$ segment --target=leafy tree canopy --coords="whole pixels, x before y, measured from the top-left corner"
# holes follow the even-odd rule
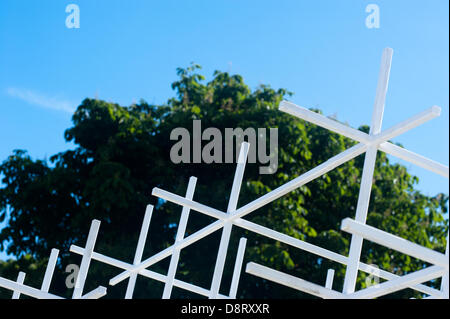
[[[76,143],[76,148],[53,155],[49,161],[32,159],[25,150],[16,150],[0,166],[3,186],[0,190],[0,222],[8,215],[7,226],[0,231],[0,249],[16,256],[17,260],[0,262],[0,275],[15,280],[19,268],[28,272],[25,283],[39,285],[51,248],[60,248],[61,258],[50,291],[69,297],[72,291],[64,285],[67,264],[80,262],[80,257],[68,252],[71,244],[84,246],[91,219],[100,219],[102,223],[95,251],[132,263],[135,248],[146,205],[156,204],[144,256],[149,256],[173,244],[182,207],[151,197],[152,187],[158,187],[184,196],[190,175],[198,177],[194,200],[222,210],[226,209],[236,164],[173,164],[170,159],[170,150],[175,141],[169,139],[173,128],[182,127],[192,131],[192,121],[199,118],[203,128],[216,127],[224,134],[225,128],[278,128],[278,169],[275,174],[259,175],[259,163],[247,165],[238,206],[248,203],[320,164],[353,145],[353,141],[278,111],[278,103],[292,94],[284,89],[276,90],[265,84],[251,90],[240,76],[217,71],[208,83],[199,72],[200,66],[194,65],[177,71],[179,79],[171,85],[177,94],[164,105],[150,105],[144,101],[127,107],[94,99],[85,99],[73,115],[73,126],[65,131],[66,140]],[[364,154],[248,215],[249,220],[344,255],[348,254],[350,236],[338,230],[343,217],[354,217],[364,156]],[[435,250],[444,251],[448,220],[444,218],[448,195],[426,196],[414,188],[418,181],[404,166],[392,163],[384,153],[378,152],[368,218],[369,224]],[[245,261],[254,261],[323,285],[328,267],[336,270],[334,289],[341,289],[346,267],[234,226],[221,291],[228,292],[238,239],[245,235],[248,239]],[[220,236],[219,231],[182,251],[177,278],[209,288]],[[397,274],[402,274],[423,268],[423,262],[365,241],[362,254],[364,261]],[[312,297],[243,273],[237,297],[294,297]],[[126,285],[108,286],[108,280],[121,271],[93,261],[86,289],[94,288],[101,284],[109,287],[108,297],[123,297]],[[161,296],[163,284],[145,278],[138,280],[135,298],[157,298]],[[186,232],[190,234],[212,222],[211,218],[192,211]],[[150,268],[165,274],[168,266],[168,258]],[[421,296],[416,292],[405,290],[394,295],[398,297]],[[194,297],[189,293],[175,289],[172,297]],[[364,287],[366,275],[360,272],[358,287]],[[0,289],[1,296],[10,298],[11,293]],[[363,125],[359,130],[368,131],[368,127]]]

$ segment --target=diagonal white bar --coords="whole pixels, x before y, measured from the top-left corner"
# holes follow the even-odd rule
[[[265,227],[243,219],[237,219],[234,224],[238,226],[256,233],[273,239],[289,245],[309,252],[336,262],[346,265],[349,258],[320,247],[292,237],[287,235]],[[427,294],[435,296],[440,298],[442,295],[440,291],[424,285],[420,284],[409,287],[411,288]],[[376,269],[379,274],[380,278],[386,279],[388,280],[398,278],[398,276],[396,275],[381,269]],[[375,270],[375,268],[360,261],[359,266],[359,270],[363,271],[370,274]]]
[[[147,205],[145,214],[141,229],[137,247],[133,263],[135,265],[139,264],[141,261],[149,228],[153,210],[153,205]],[[125,299],[132,299],[133,294],[137,278],[137,273],[133,273],[129,279],[125,296]]]
[[[81,264],[78,275],[76,281],[74,290],[72,298],[75,299],[81,298],[90,263],[91,258],[94,248],[100,225],[100,221],[94,219],[91,224],[90,230],[88,236],[85,250],[83,255]]]
[[[133,269],[134,265],[126,263],[104,255],[99,253],[93,252],[92,255],[92,259],[99,261],[104,263],[124,270],[129,271]],[[209,290],[185,282],[180,280],[174,279],[173,286],[193,292],[201,295],[207,297],[210,295]],[[168,280],[166,276],[146,269],[139,270],[139,274],[145,277],[159,281],[164,283]],[[70,251],[77,254],[83,255],[85,250],[84,248],[74,245],[70,246]],[[227,297],[219,294],[219,298],[226,299]]]
[[[100,286],[90,292],[82,296],[80,299],[98,299],[106,295],[107,293],[107,288],[102,286]]]
[[[393,50],[387,47],[383,52],[373,112],[369,136],[373,137],[380,133],[389,78]],[[369,148],[366,152],[361,180],[360,189],[357,205],[355,220],[365,223],[368,211],[373,176],[377,152],[376,145]],[[351,240],[350,247],[349,258],[344,283],[343,292],[348,294],[353,292],[355,288],[357,277],[359,267],[358,267],[363,240],[361,236],[353,235]],[[399,126],[395,126],[396,130]],[[400,128],[405,127],[401,125]],[[391,130],[390,132],[396,132]],[[395,136],[391,134],[389,136]]]
[[[449,167],[429,159],[425,157],[393,144],[388,142],[384,142],[379,145],[379,150],[391,155],[395,156],[403,160],[407,161],[416,165],[423,168],[449,179]]]
[[[363,143],[369,143],[370,139],[369,135],[363,132],[343,124],[339,122],[322,115],[314,112],[290,102],[286,101],[282,101],[279,105],[279,110],[319,126],[335,132],[344,136]]]
[[[180,249],[175,249],[172,254],[168,271],[167,276],[167,280],[165,284],[163,292],[162,299],[166,299],[170,298],[175,277],[180,254]],[[184,205],[181,215],[177,231],[175,242],[176,243],[180,242],[184,237],[185,235],[190,209]],[[186,194],[186,199],[192,200],[194,193],[196,185],[197,179],[196,177],[190,177]]]
[[[441,291],[443,295],[443,298],[448,299],[449,299],[449,269],[447,269],[446,273],[443,275],[441,283]],[[449,258],[449,236],[447,233],[447,235],[446,242],[447,240],[446,247],[445,255],[448,261]]]
[[[342,222],[341,226],[341,230],[363,237],[368,240],[389,248],[433,264],[435,264],[448,269],[449,261],[447,257],[443,254],[430,249],[411,242],[407,240],[378,229],[356,221],[346,217]]]
[[[328,269],[327,274],[325,288],[330,289],[332,289],[333,281],[335,272],[334,269]]]
[[[224,224],[217,257],[210,291],[211,293],[210,298],[217,298],[218,296],[224,268],[232,227],[232,221],[227,220]],[[240,190],[244,174],[250,144],[244,141],[241,145],[238,161],[235,173],[230,196],[227,209],[227,213],[231,216],[236,210]]]
[[[362,299],[375,298],[407,288],[409,286],[428,281],[436,278],[442,275],[445,271],[442,267],[438,266],[432,266],[427,268],[408,274],[392,280],[387,281],[383,283],[363,289],[348,295],[348,298],[355,299]]]
[[[41,291],[48,292],[50,287],[51,282],[56,265],[58,257],[59,251],[58,249],[53,249],[52,248],[50,257],[47,266],[43,281],[41,287]]]
[[[202,204],[186,199],[186,198],[155,187],[152,191],[152,195],[159,197],[168,201],[176,203],[182,206],[187,207],[193,210],[218,219],[227,219],[228,215],[220,211]]]
[[[230,298],[234,299],[236,298],[239,281],[240,276],[243,262],[244,256],[247,240],[246,238],[241,238],[239,242],[239,243],[235,264],[232,279],[230,290],[229,294]]]
[[[26,274],[25,273],[20,271],[17,278],[17,283],[23,285]],[[16,291],[13,291],[12,299],[19,299],[20,297],[20,292],[15,290]]]
[[[64,298],[45,292],[44,292],[38,289],[21,284],[4,278],[0,277],[0,287],[2,287],[10,290],[20,292],[18,293],[22,294],[39,299],[62,299]]]
[[[329,289],[294,276],[290,275],[284,273],[252,262],[247,263],[246,272],[255,276],[278,283],[285,286],[302,291],[321,298],[328,299],[334,299],[345,298],[345,295],[339,292]]]

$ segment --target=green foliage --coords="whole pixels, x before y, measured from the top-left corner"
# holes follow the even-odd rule
[[[152,187],[158,187],[184,196],[190,175],[199,177],[194,200],[222,210],[226,208],[235,168],[235,164],[174,164],[169,160],[170,148],[176,142],[169,140],[170,132],[177,127],[192,128],[192,119],[200,119],[203,127],[218,127],[224,135],[225,128],[279,128],[279,167],[274,175],[259,175],[259,164],[247,164],[239,205],[248,203],[320,164],[353,145],[352,141],[278,111],[278,103],[292,93],[282,89],[275,90],[264,84],[251,91],[241,76],[217,71],[209,82],[198,72],[200,67],[194,64],[186,69],[178,69],[179,80],[171,84],[177,96],[169,100],[167,105],[150,105],[144,101],[127,107],[94,99],[85,99],[73,114],[73,126],[64,132],[66,140],[76,143],[77,148],[51,156],[50,161],[34,160],[23,150],[17,150],[0,165],[3,186],[0,190],[0,221],[9,213],[8,225],[0,232],[0,249],[14,255],[19,259],[0,263],[0,275],[15,280],[19,268],[31,274],[28,282],[39,288],[45,262],[53,247],[60,249],[61,257],[52,290],[61,295],[71,295],[64,285],[66,264],[79,263],[80,257],[69,253],[70,244],[84,245],[91,221],[94,217],[103,221],[95,250],[128,262],[132,260],[146,204],[156,204],[144,258],[172,245],[181,210],[179,206],[159,201],[151,195]],[[355,214],[364,155],[362,155],[319,178],[250,214],[247,219],[305,241],[310,242],[344,255],[348,254],[350,236],[339,230],[341,220]],[[431,198],[413,189],[418,180],[399,164],[391,164],[384,153],[378,152],[368,219],[368,224],[439,251],[444,251],[448,220],[444,218],[448,197],[443,193]],[[323,285],[327,269],[336,268],[334,289],[341,289],[345,270],[343,266],[256,234],[234,227],[221,292],[227,292],[239,238],[244,234],[248,240],[245,262],[251,260]],[[220,232],[216,233],[182,251],[177,277],[205,287],[210,285]],[[362,254],[364,261],[401,275],[424,267],[422,262],[365,241]],[[243,273],[238,297],[256,298],[311,297],[265,281]],[[91,267],[87,289],[103,284],[108,287],[108,279],[120,271],[94,262]],[[135,297],[156,298],[162,294],[162,284],[139,278]],[[186,233],[192,233],[211,222],[211,218],[192,212]],[[124,297],[124,284],[109,288],[108,297]],[[397,297],[420,297],[418,293],[406,290],[393,295]],[[167,259],[150,269],[166,273],[168,264]],[[175,289],[173,297],[193,297],[188,293]],[[358,278],[358,287],[364,287],[365,273]]]

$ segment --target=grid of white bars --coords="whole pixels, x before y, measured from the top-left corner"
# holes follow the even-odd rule
[[[448,178],[450,168],[393,144],[387,141],[440,115],[440,107],[434,106],[386,130],[381,131],[385,99],[387,90],[393,50],[387,47],[383,52],[369,135],[287,101],[280,102],[279,110],[354,140],[359,143],[314,168],[242,207],[236,208],[250,145],[245,142],[241,145],[227,210],[223,212],[193,200],[197,178],[191,177],[184,197],[156,188],[151,192],[155,196],[183,207],[173,245],[146,259],[142,258],[153,210],[152,204],[147,206],[137,246],[133,263],[127,263],[95,252],[94,248],[101,221],[93,219],[85,248],[73,245],[69,248],[71,252],[83,255],[72,298],[100,298],[108,292],[103,286],[83,295],[83,291],[91,259],[122,269],[120,274],[110,279],[109,284],[113,286],[124,280],[128,280],[125,298],[132,299],[137,275],[164,282],[163,299],[170,298],[173,286],[211,298],[236,298],[246,246],[246,239],[241,237],[237,252],[230,290],[227,296],[219,293],[232,227],[236,226],[347,266],[343,292],[332,290],[334,270],[329,268],[324,287],[253,262],[247,263],[245,272],[322,298],[374,298],[408,288],[422,292],[426,298],[449,298],[449,270],[448,233],[446,252],[442,254],[366,224],[376,156],[379,150]],[[317,178],[363,153],[365,157],[355,219],[346,218],[342,221],[341,230],[352,234],[349,256],[344,256],[331,251],[243,219],[246,215]],[[181,249],[221,229],[222,233],[210,288],[204,288],[175,278]],[[360,258],[363,239],[368,240],[430,263],[429,267],[400,276],[361,262]],[[13,298],[19,298],[21,294],[37,298],[61,298],[48,292],[59,253],[57,249],[52,249],[41,289],[24,285],[25,273],[19,272],[16,282],[0,277],[0,286],[13,291]],[[185,238],[190,209],[218,219],[216,221]],[[383,283],[355,291],[358,270],[386,279]],[[170,255],[170,264],[166,275],[146,269]],[[423,283],[442,277],[440,290],[432,288]]]

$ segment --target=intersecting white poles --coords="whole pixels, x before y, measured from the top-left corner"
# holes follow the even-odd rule
[[[168,200],[172,199],[176,202],[181,203],[183,207],[174,244],[162,251],[142,261],[142,256],[149,227],[153,206],[148,205],[142,226],[134,261],[132,265],[98,253],[94,252],[92,244],[88,244],[86,250],[75,245],[71,246],[70,250],[81,255],[88,260],[93,259],[125,270],[110,280],[110,285],[115,285],[123,280],[129,278],[127,290],[125,295],[126,299],[132,298],[137,275],[141,275],[165,283],[162,299],[170,298],[173,286],[178,287],[211,298],[235,298],[237,291],[243,260],[246,243],[246,238],[241,238],[238,249],[235,264],[229,296],[223,295],[219,292],[231,231],[232,224],[226,220],[229,216],[233,216],[235,212],[242,181],[249,148],[249,143],[243,143],[241,147],[229,202],[227,214],[200,204],[189,205],[192,201],[197,180],[194,176],[190,178],[186,195],[183,197],[155,188],[153,194]],[[210,290],[175,279],[181,249],[223,227],[223,231]],[[184,237],[186,230],[190,209],[194,209],[198,211],[225,221],[223,225],[213,224],[185,238]],[[169,256],[171,256],[168,272],[166,276],[145,269]],[[94,241],[97,228],[95,225],[92,237]]]
[[[380,296],[406,287],[410,287],[435,297],[448,297],[448,275],[443,277],[441,292],[421,284],[426,281],[441,276],[446,269],[448,274],[448,251],[446,256],[411,243],[404,240],[400,241],[392,235],[370,228],[371,232],[366,227],[362,232],[367,216],[377,150],[381,150],[448,178],[449,174],[448,167],[406,150],[405,150],[386,141],[405,132],[435,117],[440,115],[440,108],[435,106],[382,132],[381,127],[393,51],[387,47],[383,52],[371,126],[369,134],[353,129],[342,124],[289,102],[284,101],[279,105],[281,110],[304,120],[323,127],[359,142],[358,144],[332,158],[318,167],[322,166],[322,171],[327,171],[365,152],[365,158],[355,219],[355,224],[348,220],[343,221],[343,230],[352,231],[352,236],[349,257],[344,260],[333,259],[347,265],[343,293],[338,298],[366,298]],[[417,272],[421,274],[409,274],[400,278],[393,277],[384,272],[380,272],[381,277],[392,280],[384,283],[376,288],[376,293],[365,293],[361,291],[356,294],[354,293],[358,270],[368,271],[371,267],[360,262],[361,249],[364,238],[374,241],[381,242],[392,248],[441,266],[433,266]],[[283,284],[287,281],[292,283],[293,279],[284,274],[270,272],[266,269],[253,264],[246,268],[249,272],[273,281]],[[297,289],[311,293],[311,284],[304,281],[297,281]],[[314,289],[316,295],[324,298],[331,297],[330,292],[316,287]],[[292,187],[296,187],[301,176],[292,181]],[[427,255],[433,255],[435,259],[430,259]],[[277,193],[284,193],[281,188]],[[374,236],[369,237],[369,233],[374,233]],[[331,286],[327,279],[327,287]],[[282,186],[282,189],[286,187],[289,183]],[[323,253],[318,252],[321,256],[325,257]]]
[[[52,249],[48,262],[43,281],[40,290],[26,285],[25,286],[24,281],[26,274],[20,271],[16,282],[0,277],[0,287],[2,287],[13,291],[12,299],[19,299],[20,295],[23,294],[34,298],[43,299],[63,299],[62,297],[49,293],[50,284],[55,270],[59,253],[59,249]],[[82,263],[83,269],[83,273],[81,273],[81,267],[79,274],[82,274],[78,276],[79,280],[77,280],[73,296],[73,299],[96,299],[106,295],[106,288],[101,286],[89,293],[84,295],[81,295],[87,273],[88,262],[84,257]]]
[[[83,296],[84,287],[92,259],[124,270],[108,282],[111,286],[128,279],[125,299],[133,298],[137,277],[141,276],[165,283],[161,298],[166,299],[171,297],[174,286],[210,298],[236,298],[248,239],[240,238],[228,295],[221,294],[220,289],[233,225],[327,259],[347,266],[343,292],[333,290],[334,270],[329,268],[322,284],[313,283],[253,262],[248,262],[245,269],[246,273],[296,289],[321,298],[375,298],[407,288],[421,292],[427,298],[449,298],[449,260],[448,235],[445,255],[366,224],[377,152],[382,151],[448,178],[450,168],[425,157],[390,143],[389,140],[402,134],[440,115],[440,107],[434,106],[385,130],[381,131],[393,51],[388,47],[383,53],[369,135],[287,101],[280,102],[279,110],[352,139],[358,143],[307,172],[262,196],[238,208],[238,201],[250,145],[242,142],[226,213],[193,200],[197,179],[190,177],[185,197],[157,188],[153,189],[152,194],[162,199],[183,206],[173,245],[145,259],[143,255],[154,206],[148,205],[145,212],[133,262],[127,263],[94,251],[101,221],[92,221],[85,248],[73,245],[69,248],[71,252],[83,255],[72,298],[100,298],[106,294],[106,288],[100,286]],[[355,218],[347,218],[342,221],[341,230],[352,234],[349,256],[345,256],[243,219],[246,215],[321,176],[361,154],[365,156]],[[213,253],[216,257],[213,275],[209,289],[176,278],[181,250],[218,230],[222,230],[218,251]],[[420,270],[400,276],[360,261],[363,240],[368,240],[424,261],[432,265]],[[0,286],[13,291],[13,298],[18,299],[22,294],[37,298],[62,298],[48,292],[58,257],[58,250],[53,249],[51,253],[41,288],[37,289],[24,284],[26,274],[20,271],[15,281],[0,277]],[[217,220],[186,237],[186,230],[191,210],[213,217]],[[379,284],[355,292],[355,286],[359,270],[386,280]],[[168,257],[171,261],[166,275],[151,271],[149,267]],[[423,283],[442,277],[440,289],[431,288]]]

